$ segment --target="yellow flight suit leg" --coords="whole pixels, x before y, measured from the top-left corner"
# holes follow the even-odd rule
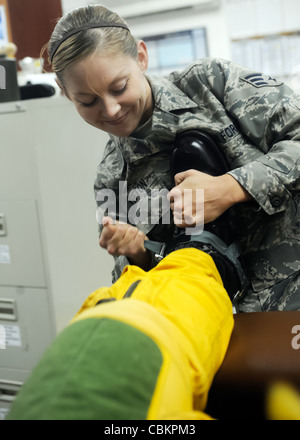
[[[223,286],[221,278],[211,257],[200,250],[192,248],[176,251],[168,256],[148,273],[135,266],[127,266],[120,278],[111,288],[101,288],[88,297],[72,323],[91,318],[107,318],[128,324],[151,338],[162,352],[163,362],[154,393],[150,400],[147,419],[155,420],[186,419],[211,419],[204,412],[210,387],[216,373],[221,365],[227,350],[234,324],[231,302]],[[116,299],[116,301],[97,305],[101,300]],[[124,295],[129,291],[132,294],[124,299]]]

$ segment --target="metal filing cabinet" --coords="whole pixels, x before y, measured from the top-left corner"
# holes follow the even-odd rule
[[[19,105],[15,104],[0,105],[0,326],[2,334],[2,346],[0,350],[0,419],[4,419],[17,393],[35,365],[53,338],[55,333],[54,324],[47,285],[40,230],[34,161],[34,154],[30,140],[31,135],[28,112]]]
[[[55,336],[67,325],[88,295],[98,287],[110,284],[113,260],[99,249],[97,241],[96,209],[92,188],[97,166],[101,159],[108,136],[87,126],[77,115],[72,105],[62,98],[52,98],[0,105],[0,420],[4,419],[16,395]],[[69,181],[73,179],[70,191]]]

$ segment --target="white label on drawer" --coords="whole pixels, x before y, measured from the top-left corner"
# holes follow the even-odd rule
[[[11,262],[11,260],[10,249],[8,245],[0,245],[0,264],[10,264]]]
[[[4,324],[3,327],[5,328],[6,340],[6,348],[9,347],[21,347],[22,345],[21,334],[20,327],[16,325],[8,325]]]

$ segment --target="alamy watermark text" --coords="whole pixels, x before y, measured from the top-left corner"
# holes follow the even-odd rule
[[[299,350],[300,348],[300,325],[295,325],[292,330],[292,334],[295,335],[292,340],[292,348],[295,350]]]
[[[103,218],[107,216],[122,223],[128,223],[134,226],[141,225],[155,225],[160,224],[167,225],[172,223],[172,214],[176,224],[184,224],[187,226],[186,233],[190,235],[203,232],[204,225],[204,190],[200,189],[194,190],[190,189],[180,190],[173,192],[172,200],[170,200],[168,189],[153,189],[149,190],[138,188],[128,191],[127,181],[120,181],[118,191],[106,188],[98,191],[96,198],[99,207],[97,211],[96,218],[98,223],[102,224]]]

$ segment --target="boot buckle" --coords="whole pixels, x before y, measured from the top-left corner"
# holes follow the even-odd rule
[[[147,239],[144,243],[145,248],[151,252],[155,261],[158,262],[162,261],[165,256],[165,251],[167,246],[166,243],[155,242],[148,240]]]

